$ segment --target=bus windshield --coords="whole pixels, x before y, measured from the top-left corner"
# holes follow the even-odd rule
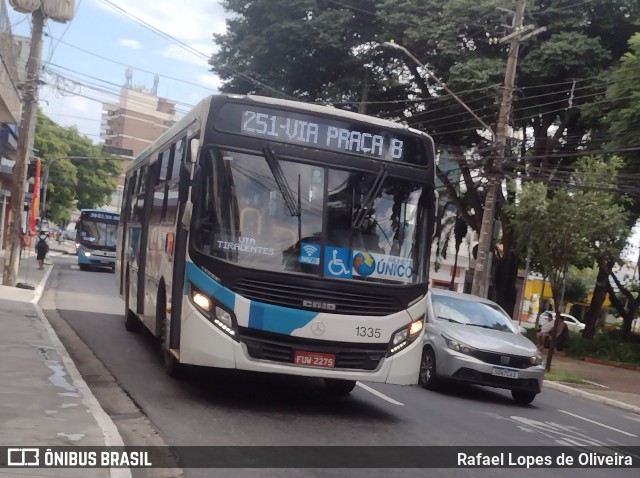
[[[90,218],[82,218],[78,223],[77,243],[90,248],[102,248],[115,250],[117,239],[117,235],[118,221],[108,221]]]
[[[425,281],[423,269],[415,266],[428,239],[421,232],[429,215],[420,210],[425,202],[420,197],[427,192],[422,184],[388,175],[383,167],[379,172],[348,171],[277,158],[269,151],[251,154],[211,148],[201,154],[198,195],[194,200],[194,222],[191,235],[194,247],[203,253],[241,266],[272,271],[302,273],[317,276],[351,280],[412,284]]]

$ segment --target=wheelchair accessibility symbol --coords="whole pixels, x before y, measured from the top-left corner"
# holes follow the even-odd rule
[[[326,251],[324,265],[324,275],[329,277],[348,278],[352,278],[351,252],[349,249],[336,247],[327,246]]]

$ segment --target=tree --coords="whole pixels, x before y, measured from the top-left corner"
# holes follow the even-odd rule
[[[123,172],[121,159],[102,152],[100,146],[93,144],[91,140],[79,134],[75,127],[60,127],[40,111],[38,111],[34,146],[43,160],[43,175],[45,165],[51,160],[47,190],[47,207],[54,222],[61,223],[68,221],[70,212],[74,207],[81,208],[100,207],[110,201],[110,196],[116,188],[116,178]],[[72,159],[75,157],[85,157],[90,159]]]
[[[612,243],[615,238],[625,237],[628,232],[624,208],[618,196],[595,188],[607,178],[615,177],[616,167],[606,163],[600,158],[581,158],[571,179],[572,188],[560,187],[552,189],[541,183],[528,183],[523,186],[518,198],[518,204],[506,208],[512,219],[510,226],[516,233],[516,247],[522,250],[529,247],[541,274],[549,276],[551,284],[556,313],[560,314],[564,312],[562,284],[570,265],[580,268],[591,266],[604,244]],[[550,371],[555,341],[557,322],[556,321],[545,368]]]
[[[629,340],[631,337],[633,320],[637,317],[640,310],[640,280],[633,278],[623,283],[613,272],[611,275],[619,291],[617,295],[610,282],[607,282],[607,288],[612,305],[621,316],[623,320],[622,331],[622,336],[623,340]]]
[[[588,105],[583,108],[583,114],[601,122],[602,134],[594,139],[601,147],[619,151],[619,155],[624,161],[621,177],[626,178],[615,185],[620,191],[630,192],[632,200],[625,202],[629,214],[628,227],[633,227],[640,217],[640,201],[638,197],[637,178],[640,174],[640,155],[638,148],[637,132],[640,127],[640,98],[637,92],[637,79],[640,75],[640,34],[635,34],[628,41],[629,51],[622,56],[618,64],[614,65],[605,77],[608,86],[604,95],[604,112],[601,105]],[[620,261],[621,248],[615,251],[605,251],[598,256],[599,269],[591,304],[586,317],[587,326],[582,336],[591,340],[594,336],[596,321],[607,293],[615,306],[623,317],[633,317],[633,310],[626,310],[625,305],[633,306],[634,301],[618,301],[613,295],[610,280],[618,280],[613,271],[614,265]],[[630,331],[630,325],[624,329]],[[628,338],[628,332],[623,335]]]

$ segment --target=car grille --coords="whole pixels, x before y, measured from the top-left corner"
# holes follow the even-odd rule
[[[331,342],[287,336],[240,327],[238,337],[240,341],[246,345],[249,354],[252,358],[287,363],[294,363],[294,353],[298,351],[315,352],[335,355],[335,368],[343,369],[376,370],[380,362],[385,357],[388,344],[348,344],[337,342]]]
[[[472,355],[476,358],[486,363],[502,366],[523,369],[531,367],[530,357],[526,357],[514,355],[502,354],[477,350]]]
[[[326,291],[319,289],[312,289],[306,286],[276,283],[251,279],[242,279],[229,286],[234,292],[248,299],[281,306],[295,308],[303,308],[303,301],[308,301],[335,304],[336,308],[329,312],[347,315],[358,315],[381,316],[390,315],[403,310],[402,306],[395,298],[378,294],[365,294],[334,290]]]

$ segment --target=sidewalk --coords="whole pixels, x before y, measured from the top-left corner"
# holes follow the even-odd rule
[[[53,266],[49,264],[42,270],[38,270],[35,254],[31,251],[26,251],[27,257],[22,258],[18,275],[18,282],[30,285],[33,289],[20,288],[0,285],[0,381],[3,385],[0,390],[0,446],[124,446],[123,441],[113,422],[101,407],[83,379],[37,303]],[[53,477],[110,477],[131,478],[130,469],[38,469],[36,476]],[[35,476],[28,469],[11,469],[18,476]],[[4,265],[4,251],[0,251],[0,282]]]
[[[566,357],[556,352],[552,360],[552,370],[563,370],[574,374],[585,380],[592,382],[591,384],[578,384],[554,382],[545,380],[544,387],[558,390],[571,394],[610,405],[635,413],[640,414],[640,371],[605,365],[598,364]]]

